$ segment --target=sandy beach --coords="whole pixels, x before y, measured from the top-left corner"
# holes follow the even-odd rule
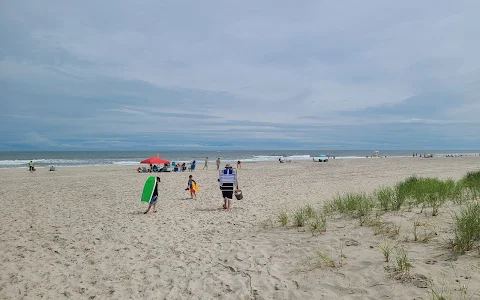
[[[400,232],[394,243],[403,245],[412,263],[412,274],[417,274],[421,280],[405,282],[393,278],[379,248],[386,238],[375,234],[371,228],[346,217],[327,220],[327,232],[315,236],[291,226],[281,227],[276,220],[281,211],[292,212],[306,203],[320,209],[324,202],[346,192],[371,192],[382,186],[391,186],[411,175],[459,179],[468,172],[480,170],[480,157],[459,157],[455,158],[383,158],[330,160],[327,164],[304,161],[280,164],[276,162],[244,164],[239,171],[239,182],[245,199],[233,202],[232,212],[224,211],[213,162],[207,170],[198,169],[192,173],[161,173],[158,212],[144,215],[147,204],[140,202],[141,191],[148,174],[135,173],[135,167],[82,167],[58,168],[54,173],[42,168],[32,174],[24,169],[0,169],[0,299],[313,299],[429,299],[430,290],[447,291],[459,296],[465,289],[467,297],[453,299],[480,299],[480,259],[477,250],[454,258],[446,245],[453,232],[452,213],[458,209],[449,203],[434,217],[412,211],[385,214],[382,218],[399,226]],[[421,221],[437,235],[424,244],[410,241],[413,219]],[[200,188],[197,201],[191,200],[186,189],[189,174],[193,175]],[[334,267],[329,267],[314,258],[318,249],[341,261]]]

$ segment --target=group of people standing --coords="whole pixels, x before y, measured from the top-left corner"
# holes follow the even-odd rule
[[[216,163],[216,170],[220,171],[221,159],[219,158],[218,157],[215,163]],[[207,157],[206,157],[204,162],[204,166],[203,169],[208,169],[208,162],[209,158]],[[241,162],[239,159],[237,162],[237,169],[240,168],[241,168]]]
[[[220,189],[222,194],[223,202],[223,209],[230,211],[231,209],[231,202],[234,196],[236,190],[238,190],[238,180],[237,173],[230,164],[226,164],[224,170],[219,170],[219,166],[219,162],[216,167],[219,172],[219,176],[218,180]],[[153,194],[147,210],[143,214],[148,214],[152,207],[154,212],[156,212],[156,205],[158,202],[158,186],[161,181],[157,175]],[[189,175],[189,177],[186,190],[189,190],[191,199],[197,199],[196,194],[198,190],[197,184],[193,178],[193,175]],[[208,158],[206,158],[205,163],[207,169]],[[239,166],[240,161],[236,164]],[[217,161],[221,161],[219,157]]]

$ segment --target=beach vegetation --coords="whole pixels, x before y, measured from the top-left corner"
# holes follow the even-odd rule
[[[358,201],[357,215],[360,220],[360,225],[364,224],[366,220],[368,220],[376,204],[373,198],[364,194],[362,194]]]
[[[299,208],[294,214],[293,219],[294,217],[294,223],[296,227],[304,227],[307,220],[308,219],[306,215],[305,210],[304,208]]]
[[[480,195],[480,171],[471,171],[473,172],[468,172],[460,181],[461,186],[465,189],[467,189],[473,200],[474,199],[478,199]]]
[[[400,209],[407,200],[411,198],[415,198],[412,196],[415,195],[415,191],[418,184],[419,179],[415,176],[412,176],[396,184],[395,189],[394,187],[395,192],[395,196],[393,200],[394,200],[392,204],[392,210],[400,210]]]
[[[310,220],[309,224],[310,232],[314,235],[321,233],[326,231],[326,217],[324,214],[320,213],[321,214],[315,214],[315,215],[312,220]]]
[[[288,223],[288,213],[286,211],[282,211],[282,213],[281,211],[278,217],[278,221],[282,226],[286,226]]]
[[[419,242],[426,243],[428,242],[437,235],[435,231],[436,230],[427,230],[426,228],[426,224],[419,221],[414,221],[413,224],[413,241],[415,242]],[[423,227],[423,235],[420,231],[420,227]]]
[[[453,295],[452,297],[451,291],[449,294],[445,294],[445,291],[442,290],[442,291],[438,293],[432,289],[430,293],[430,299],[433,300],[453,300]]]
[[[387,236],[392,239],[396,238],[400,233],[401,227],[400,225],[397,225],[392,222],[386,222],[379,219],[372,225],[373,229],[374,235],[383,235]]]
[[[385,262],[390,262],[391,253],[395,247],[393,244],[386,240],[384,240],[384,242],[380,247],[380,249],[385,259]]]
[[[437,236],[437,233],[433,230],[429,230],[428,232],[425,228],[423,235],[420,240],[420,242],[425,243],[427,243],[435,237]]]
[[[413,224],[413,231],[414,241],[418,241],[418,227],[420,226],[420,222],[416,221],[414,221]]]
[[[325,265],[329,267],[334,268],[342,267],[344,264],[344,260],[346,257],[343,252],[343,243],[342,243],[339,250],[335,250],[335,253],[336,251],[338,256],[337,260],[335,259],[333,253],[333,249],[330,254],[324,252],[319,249],[316,250],[316,257]]]
[[[392,210],[396,195],[395,190],[389,187],[382,187],[375,193],[376,199],[380,209],[385,212],[388,211]]]
[[[395,194],[392,210],[399,210],[406,202],[411,206],[421,206],[421,212],[428,207],[432,207],[432,216],[438,215],[439,209],[446,201],[450,199],[455,202],[462,198],[462,188],[453,180],[441,180],[437,178],[423,178],[412,176],[395,185]]]
[[[322,207],[322,212],[325,216],[330,217],[334,215],[337,211],[336,204],[334,200],[328,200],[330,201],[325,201]]]
[[[332,256],[318,249],[317,248],[316,253],[317,257],[327,266],[332,268],[336,267],[336,264]]]
[[[397,248],[396,255],[396,270],[400,275],[404,276],[408,276],[412,265],[407,255],[407,253],[403,247],[399,247],[401,248]]]
[[[460,205],[465,203],[475,198],[467,187],[465,187],[462,181],[462,180],[455,182],[455,185],[452,191],[452,194],[449,200],[450,200],[455,204]]]
[[[360,219],[360,225],[372,226],[375,235],[383,234],[393,239],[399,236],[401,228],[393,223],[383,221],[380,217],[383,213],[391,211],[398,211],[407,204],[411,207],[421,207],[420,214],[427,208],[431,208],[431,216],[439,215],[440,208],[448,201],[458,204],[472,203],[470,199],[480,196],[480,171],[467,173],[462,179],[457,181],[451,179],[445,180],[434,178],[427,178],[411,176],[391,187],[383,187],[371,194],[361,193],[346,193],[324,202],[321,211],[316,211],[313,205],[309,204],[296,210],[292,216],[283,211],[277,217],[279,223],[283,226],[287,226],[290,217],[294,226],[299,227],[308,226],[311,233],[315,235],[326,230],[326,219],[337,213],[342,215]],[[480,239],[480,203],[475,202],[467,206],[460,213],[455,216],[455,235],[451,242],[451,246],[455,253],[463,253],[474,248]],[[424,227],[419,221],[413,221],[413,241],[426,243],[437,235],[434,229]],[[410,237],[406,237],[407,242]]]
[[[331,202],[325,205],[324,204],[324,209],[338,211],[339,213],[348,215],[357,218],[365,217],[369,215],[372,211],[375,206],[375,202],[372,198],[363,193],[348,193],[342,196],[338,196]]]
[[[304,208],[304,210],[303,208],[305,216],[307,219],[314,218],[316,215],[316,213],[312,205],[311,204],[307,204]]]
[[[473,249],[476,241],[480,240],[480,202],[476,202],[468,205],[461,210],[460,213],[455,216],[455,236],[452,242],[452,247],[454,252],[458,254],[462,254],[468,251]]]

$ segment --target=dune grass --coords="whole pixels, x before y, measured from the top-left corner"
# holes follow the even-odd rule
[[[452,295],[450,291],[450,294],[446,294],[446,292],[442,291],[438,293],[436,291],[432,290],[431,291],[429,295],[431,300],[453,300],[453,296]]]
[[[288,213],[286,211],[282,211],[279,215],[278,217],[278,221],[282,226],[286,226],[288,223]]]
[[[291,218],[293,226],[299,228],[304,227],[308,227],[312,235],[316,235],[326,231],[327,216],[324,212],[320,211],[316,211],[311,204],[308,204],[303,207],[298,207],[291,217],[287,211],[281,211],[277,217],[278,223],[282,226],[287,226]]]
[[[395,200],[396,195],[395,190],[389,187],[383,187],[376,191],[375,194],[376,198],[378,207],[384,212],[393,210],[393,204]]]
[[[305,216],[307,219],[314,218],[316,215],[316,213],[312,205],[310,204],[308,204],[303,208]]]
[[[480,195],[480,171],[475,171],[473,172],[469,172],[461,179],[459,183],[463,186],[462,187],[468,190],[473,199],[478,199]]]
[[[455,216],[455,235],[454,239],[452,243],[453,251],[458,254],[462,254],[467,251],[472,250],[474,246],[476,241],[480,240],[480,202],[476,202],[468,205],[460,211],[460,214]]]
[[[294,214],[293,218],[294,222],[294,225],[297,227],[304,227],[307,220],[307,217],[304,208],[299,208]]]
[[[386,211],[391,210],[400,210],[406,203],[411,207],[421,207],[421,212],[428,207],[432,209],[431,214],[434,216],[438,215],[440,207],[448,200],[458,203],[458,202],[462,202],[463,196],[462,186],[453,180],[441,180],[437,178],[425,178],[412,176],[397,184],[394,189],[385,188],[377,193],[377,200],[380,204],[381,208]]]
[[[348,193],[336,197],[329,201],[325,201],[320,212],[317,212],[311,204],[297,209],[292,217],[294,227],[303,227],[308,226],[312,235],[326,231],[326,220],[335,214],[339,214],[360,219],[360,225],[373,226],[375,235],[380,234],[395,238],[399,235],[400,227],[390,222],[384,222],[378,217],[382,213],[393,211],[398,211],[407,205],[411,207],[421,207],[421,212],[431,207],[431,216],[437,216],[441,207],[448,201],[458,204],[464,204],[480,196],[480,171],[468,173],[459,181],[411,176],[391,187],[382,187],[372,194],[358,193]],[[455,216],[456,227],[455,232],[455,237],[452,241],[452,247],[455,253],[463,253],[470,250],[475,246],[475,242],[480,239],[480,204],[476,202],[467,206],[459,215]],[[434,230],[423,230],[423,236],[419,231],[420,223],[414,222],[413,231],[414,242],[427,242],[437,235]],[[279,213],[278,222],[283,226],[287,226],[290,218],[286,211]]]
[[[404,275],[409,275],[410,269],[412,266],[406,252],[404,248],[397,248],[396,255],[396,269],[399,274]]]
[[[380,249],[385,258],[385,262],[390,262],[390,260],[391,254],[396,245],[393,245],[389,242],[386,239],[383,244],[380,247]]]
[[[329,267],[333,268],[337,268],[341,267],[345,264],[344,262],[347,257],[344,253],[343,248],[343,243],[341,243],[339,248],[335,248],[331,250],[330,254],[326,253],[319,249],[316,249],[316,256],[319,261],[323,262],[323,264]],[[336,255],[336,260],[334,257],[334,251]]]
[[[326,216],[323,214],[315,214],[313,218],[310,220],[309,225],[310,232],[314,235],[321,233],[326,231]]]
[[[316,252],[317,257],[327,266],[333,268],[337,266],[337,265],[331,255],[321,251],[322,250],[317,249]]]
[[[375,206],[375,202],[372,197],[368,196],[363,193],[348,193],[343,196],[339,196],[324,205],[324,210],[329,212],[334,211],[344,214],[348,215],[355,218],[360,218],[368,216],[372,211]]]

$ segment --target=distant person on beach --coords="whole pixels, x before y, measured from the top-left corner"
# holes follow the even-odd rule
[[[30,161],[29,164],[29,171],[31,172],[35,171],[35,169],[33,161]]]
[[[144,213],[144,214],[148,214],[153,205],[153,212],[157,213],[156,206],[157,202],[158,204],[158,184],[161,182],[160,177],[157,176],[156,178],[156,182],[151,200],[150,200],[148,209]]]
[[[226,164],[225,169],[220,172],[220,175],[218,180],[220,184],[220,188],[222,192],[222,196],[224,201],[223,208],[229,211],[231,210],[231,201],[233,197],[234,190],[235,186],[238,189],[237,175],[230,164]]]
[[[216,163],[217,170],[219,170],[221,161],[220,158],[217,158]]]
[[[203,170],[204,169],[208,169],[208,157],[206,157],[204,164]]]
[[[190,191],[190,195],[191,199],[193,199],[197,200],[196,197],[196,189],[194,185],[196,185],[195,179],[194,181],[192,175],[189,175],[189,179],[188,181],[186,190],[188,190]]]
[[[241,168],[241,162],[239,159],[237,162],[237,169],[240,168]]]

